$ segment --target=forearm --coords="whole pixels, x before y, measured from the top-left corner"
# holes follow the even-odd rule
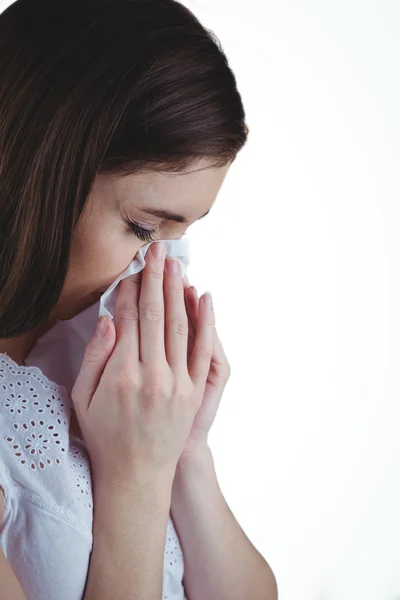
[[[172,489],[171,513],[182,547],[185,562],[184,585],[188,600],[240,600],[277,600],[277,588],[275,578],[267,562],[251,543],[232,514],[223,496],[217,480],[211,451],[207,445],[204,452],[195,459],[178,465]]]
[[[85,600],[160,600],[162,593],[162,582],[164,551],[171,497],[172,477],[170,481],[147,483],[138,480],[134,493],[103,486],[94,487],[93,546],[84,596]]]

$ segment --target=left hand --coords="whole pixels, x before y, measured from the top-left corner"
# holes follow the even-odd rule
[[[205,446],[207,445],[209,431],[214,421],[223,392],[230,376],[230,366],[224,351],[216,330],[215,335],[214,351],[211,361],[210,368],[206,384],[202,403],[197,413],[188,439],[180,459],[193,456]],[[193,349],[196,335],[199,304],[199,299],[194,289],[190,284],[186,275],[183,280],[184,286],[184,295],[189,327],[188,344],[188,360],[189,362]]]

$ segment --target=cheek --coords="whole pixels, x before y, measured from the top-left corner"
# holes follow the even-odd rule
[[[73,286],[77,289],[103,293],[122,272],[126,269],[142,246],[142,242],[136,238],[133,232],[120,232],[105,231],[100,235],[92,235],[81,236],[74,246],[71,256],[71,264],[68,279],[68,287]]]
[[[132,233],[133,241],[129,242],[115,239],[114,244],[109,243],[105,244],[97,238],[92,240],[87,239],[84,243],[76,244],[71,260],[70,268],[59,299],[53,310],[53,315],[56,319],[65,320],[70,319],[94,303],[98,301],[100,297],[113,282],[128,266],[141,246],[140,240],[136,240]]]

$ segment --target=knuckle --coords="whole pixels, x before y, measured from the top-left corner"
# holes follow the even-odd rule
[[[163,280],[163,272],[158,271],[151,267],[149,267],[146,273],[149,278],[152,278],[158,280]]]
[[[162,321],[164,314],[164,310],[161,305],[152,303],[153,304],[146,304],[140,307],[141,316],[145,320],[150,322],[159,323]]]
[[[165,399],[170,397],[171,393],[171,387],[170,378],[166,372],[159,370],[153,369],[148,372],[144,387],[144,394],[147,399],[155,400],[160,399]]]
[[[184,290],[183,289],[183,283],[179,278],[176,280],[170,281],[168,285],[168,289],[169,293],[175,294],[178,295],[182,295]]]
[[[139,319],[139,311],[137,305],[136,306],[134,302],[125,302],[120,304],[119,314],[121,318],[127,321],[138,321]]]
[[[166,322],[165,326],[166,330],[171,331],[169,332],[175,333],[184,337],[188,335],[188,322],[179,317],[171,317],[167,319],[166,318]]]
[[[101,357],[102,356],[101,347],[96,345],[95,343],[88,345],[85,351],[84,355],[84,359],[83,359],[85,363],[90,364],[97,363]]]
[[[142,275],[142,274],[141,270],[140,272],[136,273],[133,274],[123,280],[123,283],[130,285],[135,287],[135,290],[138,286],[140,287]]]
[[[114,384],[115,388],[119,391],[125,392],[128,390],[130,391],[140,389],[140,382],[137,374],[132,369],[127,366],[121,366],[115,375]]]
[[[192,385],[189,384],[191,383],[184,384],[186,383],[182,383],[182,384],[175,386],[174,395],[175,399],[179,402],[186,404],[189,398],[193,397],[193,389]]]

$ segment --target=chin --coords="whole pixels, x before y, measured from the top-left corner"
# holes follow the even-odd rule
[[[93,292],[88,295],[77,305],[75,305],[72,309],[70,304],[68,307],[60,307],[57,311],[53,313],[56,318],[63,321],[70,320],[97,302],[98,302],[102,294],[101,292]]]

